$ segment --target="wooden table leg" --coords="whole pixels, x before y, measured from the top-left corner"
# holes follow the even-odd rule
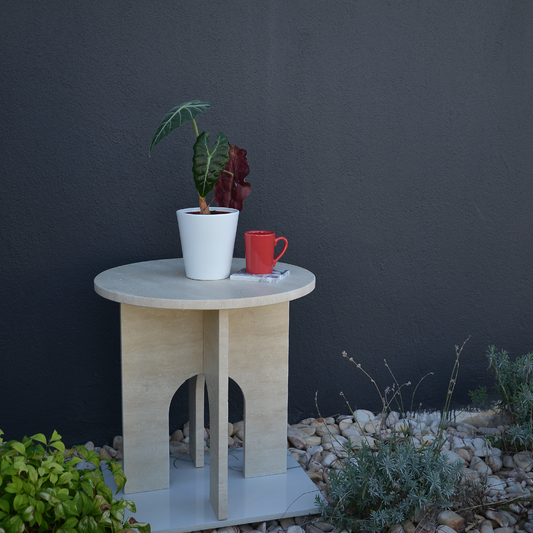
[[[287,462],[287,429],[289,318],[289,302],[278,304],[230,311],[229,364],[229,376],[237,382],[243,392],[245,411],[244,477],[248,478],[282,473],[286,472]]]
[[[194,375],[202,373],[202,358],[203,312],[149,308],[121,304],[122,368],[122,396],[124,455],[124,469],[127,479],[125,494],[169,488],[169,406],[174,394],[181,384]]]
[[[204,466],[204,402],[205,374],[200,374],[189,379],[189,451],[191,459],[196,467],[200,468]]]
[[[207,387],[209,403],[210,425],[210,500],[218,520],[225,520],[228,516],[228,382],[228,347],[229,323],[227,310],[204,311],[204,371]]]

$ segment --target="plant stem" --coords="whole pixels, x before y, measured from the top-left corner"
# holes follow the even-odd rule
[[[197,138],[199,135],[198,129],[197,126],[195,119],[192,119],[192,120],[194,127],[196,135]]]

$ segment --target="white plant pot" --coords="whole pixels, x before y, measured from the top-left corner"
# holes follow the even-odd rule
[[[231,208],[216,207],[211,210],[224,213],[218,214],[203,215],[199,214],[200,208],[181,209],[176,212],[177,216],[186,276],[198,280],[218,280],[230,277],[239,211]]]

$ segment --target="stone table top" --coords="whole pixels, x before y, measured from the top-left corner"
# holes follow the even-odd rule
[[[277,283],[262,283],[230,280],[200,281],[186,278],[183,258],[148,261],[130,264],[110,269],[99,274],[94,281],[94,289],[100,296],[113,301],[136,306],[170,309],[196,310],[245,308],[276,304],[300,298],[312,292],[315,287],[315,276],[308,270],[284,263],[277,263],[276,269],[290,269],[290,275]],[[245,259],[234,257],[231,272],[236,272],[245,267]]]

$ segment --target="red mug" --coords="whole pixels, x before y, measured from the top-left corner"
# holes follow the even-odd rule
[[[275,237],[275,233],[270,231],[248,231],[244,233],[245,241],[245,246],[246,268],[247,273],[252,274],[268,274],[272,273],[273,269],[277,262],[285,252],[288,246],[288,240],[284,237]],[[282,239],[285,243],[281,253],[274,258],[275,246]]]

